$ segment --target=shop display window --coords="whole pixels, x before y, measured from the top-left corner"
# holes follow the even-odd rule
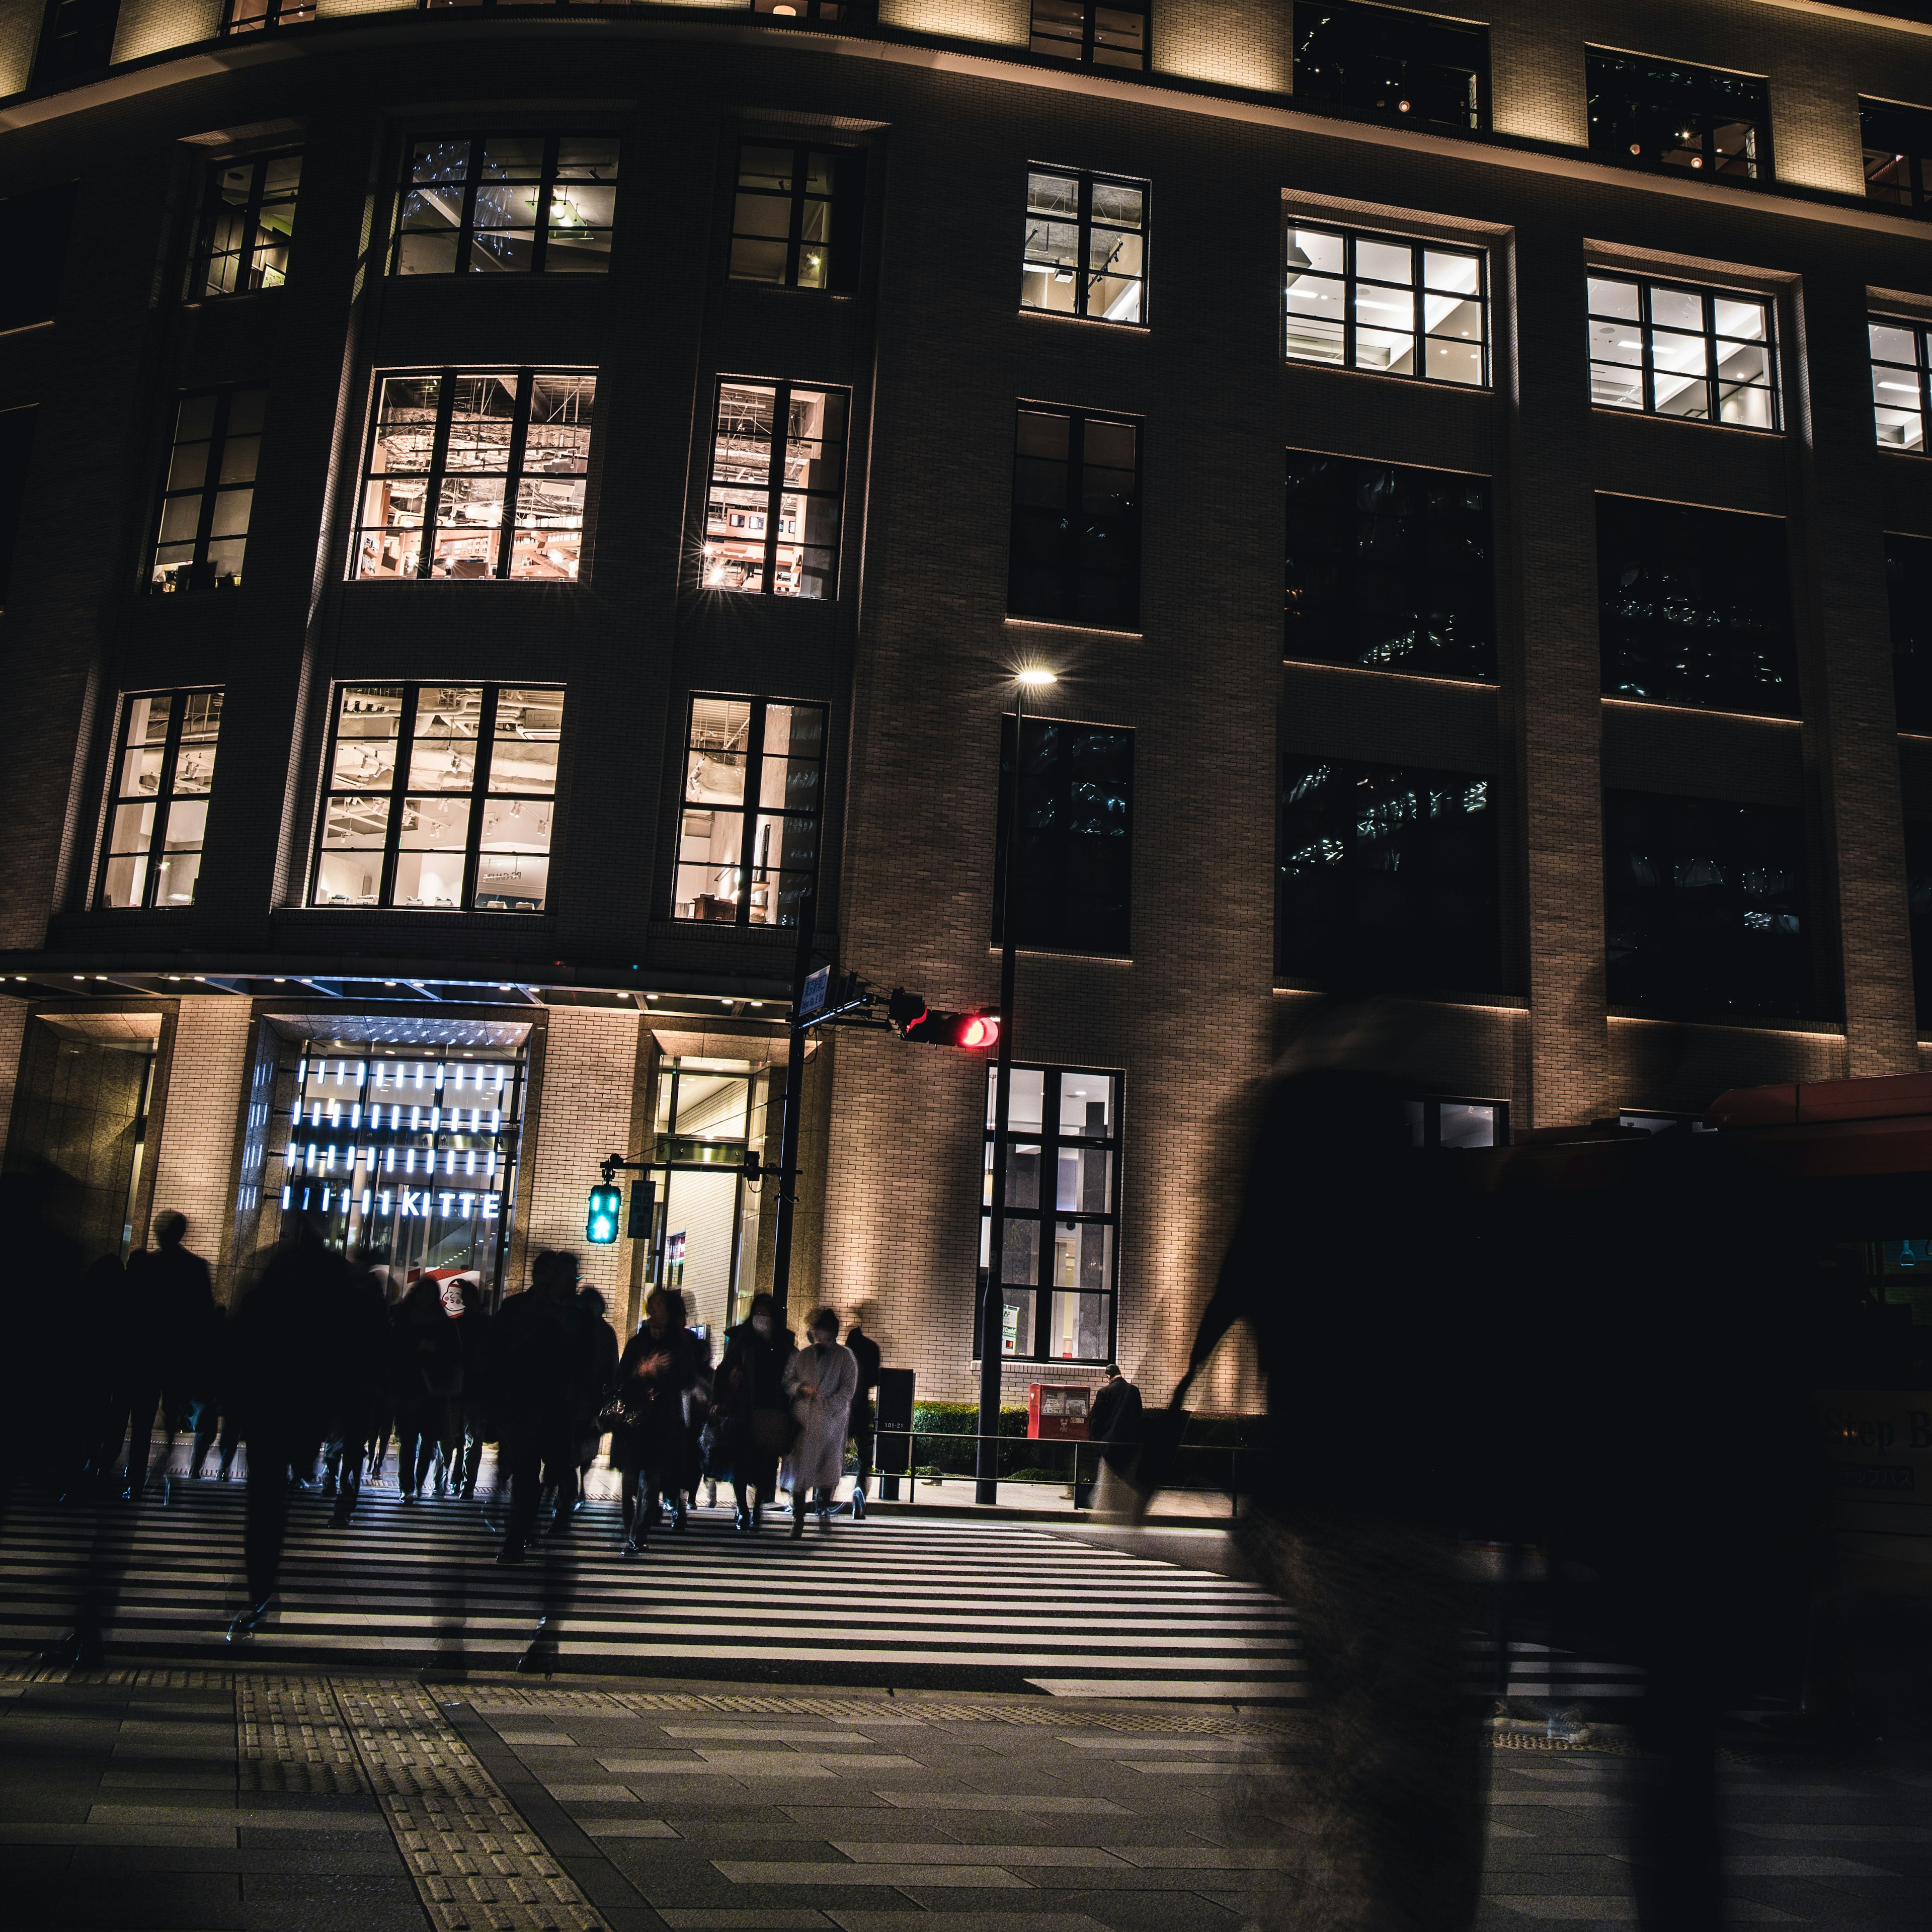
[[[1868,321],[1876,438],[1880,448],[1917,454],[1926,453],[1925,428],[1932,392],[1928,387],[1928,370],[1932,368],[1932,333],[1926,325],[1899,317],[1873,317]]]
[[[1294,9],[1295,99],[1324,101],[1353,113],[1474,131],[1487,126],[1489,59],[1486,28],[1383,6],[1332,3],[1332,0],[1298,0]]]
[[[1289,452],[1288,457],[1284,653],[1287,658],[1432,675],[1492,680],[1496,676],[1490,482],[1484,477],[1308,452]]]
[[[727,377],[718,382],[700,583],[706,589],[826,600],[836,597],[848,408],[847,392],[792,383]]]
[[[865,150],[747,140],[740,144],[728,277],[731,280],[800,290],[849,292],[857,287],[866,158]]]
[[[619,140],[608,134],[478,133],[422,136],[406,144],[396,205],[389,272],[395,275],[523,273],[602,274],[610,266],[619,163]]]
[[[1781,428],[1776,364],[1774,306],[1767,298],[1593,272],[1588,278],[1592,399],[1594,406],[1774,432]]]
[[[738,926],[796,926],[814,875],[821,804],[826,711],[823,705],[766,698],[697,694],[691,700],[672,916],[679,920]]]
[[[1017,945],[1031,950],[1126,956],[1130,953],[1134,733],[1129,730],[1028,716],[1024,722],[1024,755],[1020,775],[1020,835],[1012,907]],[[995,945],[1004,942],[1002,918],[1012,788],[1013,718],[1002,719],[992,938]]]
[[[1928,206],[1928,166],[1932,161],[1932,110],[1862,98],[1859,104],[1866,196],[1870,201],[1898,210],[1924,213]]]
[[[1143,325],[1147,322],[1146,296],[1148,183],[1142,181],[1037,167],[1028,170],[1021,307],[1113,322]]]
[[[1034,55],[1102,69],[1145,70],[1149,64],[1149,0],[1126,5],[1100,4],[1098,0],[1032,0],[1030,47]]]
[[[1402,238],[1312,226],[1292,219],[1284,230],[1285,354],[1288,359],[1411,379],[1481,388],[1490,383],[1487,262],[1484,254]]]
[[[447,370],[383,374],[380,377],[350,574],[363,580],[458,579],[577,581],[582,566],[586,524],[586,493],[597,379],[593,374],[526,370],[485,372]]]
[[[95,902],[101,908],[176,908],[191,905],[196,898],[224,695],[219,688],[130,694],[122,698],[110,782],[106,830]]]
[[[1797,808],[1610,790],[1605,794],[1604,829],[1607,989],[1610,1004],[1691,1019],[1739,1015],[1804,1017],[1814,1012],[1814,976],[1804,815]]]
[[[1744,181],[1768,180],[1771,172],[1770,122],[1766,82],[1759,77],[1623,52],[1591,50],[1586,57],[1590,149],[1593,158],[1614,164]]]
[[[248,385],[198,392],[182,397],[177,407],[172,443],[161,496],[148,577],[150,590],[165,592],[240,587],[266,412],[266,388]]]
[[[316,18],[316,0],[226,0],[221,32],[227,36],[272,28],[306,23]]]
[[[1800,708],[1783,519],[1610,494],[1596,498],[1602,691],[1610,696],[1780,716],[1798,716]]]
[[[338,691],[310,904],[320,907],[384,908],[534,914],[546,910],[564,692],[557,688],[409,685],[343,686]]]
[[[1885,538],[1889,620],[1898,729],[1909,733],[1932,734],[1932,538],[1889,533]]]
[[[212,164],[208,171],[195,254],[188,278],[188,299],[199,300],[282,286],[286,279],[293,240],[302,160],[300,152],[285,152]]]
[[[1132,632],[1139,626],[1140,430],[1136,422],[1122,417],[1022,404],[1017,415],[1007,610],[1012,616]]]
[[[1288,753],[1279,762],[1276,969],[1282,979],[1334,990],[1486,994],[1501,988],[1498,838],[1493,778],[1484,774],[1399,766]]]
[[[999,1076],[997,1066],[988,1067],[979,1257],[980,1308],[995,1255],[1003,1300],[1001,1353],[1020,1360],[1104,1363],[1111,1358],[1114,1343],[1120,1175],[1120,1075],[1076,1068],[1014,1066],[1009,1106],[1004,1211],[996,1227],[993,1203]]]

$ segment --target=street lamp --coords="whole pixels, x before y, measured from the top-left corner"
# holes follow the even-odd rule
[[[976,1502],[989,1504],[998,1501],[998,1445],[1001,1398],[1004,1306],[1003,1276],[1016,960],[1014,885],[1020,854],[1021,780],[1024,702],[1028,693],[1057,683],[1055,673],[1040,667],[1027,667],[1015,673],[1015,731],[1000,901],[1001,971],[988,1267],[980,1310],[980,1334],[981,1364],[976,1474]]]

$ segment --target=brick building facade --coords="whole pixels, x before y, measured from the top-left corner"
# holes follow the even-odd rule
[[[815,958],[952,1009],[992,1007],[1002,725],[1022,665],[1050,669],[1049,736],[1022,745],[1028,849],[1078,886],[1021,940],[1014,1046],[1024,1069],[1067,1070],[1049,1185],[1007,1387],[1118,1359],[1156,1390],[1177,1372],[1239,1196],[1243,1131],[1262,1079],[1324,994],[1372,991],[1397,1004],[1418,1093],[1449,1096],[1469,1134],[1697,1112],[1732,1084],[1916,1070],[1915,827],[1932,826],[1932,718],[1907,705],[1932,529],[1932,248],[1912,103],[1932,129],[1932,28],[1891,12],[1773,0],[1496,2],[1476,30],[1390,8],[1151,0],[1151,12],[1041,0],[401,8],[381,0],[0,0],[0,207],[13,289],[0,302],[0,506],[19,499],[0,632],[10,701],[0,712],[0,1089],[11,1083],[10,1166],[80,1144],[56,1053],[146,1057],[69,1217],[98,1241],[179,1205],[230,1284],[306,1186],[368,1241],[397,1152],[480,1184],[417,1256],[520,1286],[536,1247],[572,1244],[622,1314],[662,1273],[713,1324],[771,1273],[773,1187],[736,1178],[743,1150],[776,1162],[800,904],[816,904]],[[812,1042],[792,1302],[865,1305],[885,1354],[936,1397],[971,1390],[986,1060],[843,1028]],[[470,1109],[456,1140],[298,1146],[281,1126],[320,1078],[356,1117],[428,1064]],[[608,1154],[665,1161],[649,1235],[586,1249],[583,1202]],[[1028,434],[1096,437],[1130,429],[1133,477],[1102,504],[1072,466],[1028,468]],[[1064,610],[1022,592],[1022,498],[1060,478]],[[1143,280],[1086,255],[1095,179],[1136,214]],[[1445,618],[1435,506],[1462,491],[1478,591]],[[1112,904],[1126,939],[1082,940],[1108,813],[1130,835]],[[751,504],[745,450],[787,409],[798,467]],[[521,1126],[480,1128],[481,1064],[513,1070]],[[1318,568],[1302,479],[1351,490]],[[517,785],[482,773],[489,734],[540,747]],[[1098,554],[1133,600],[1095,618]],[[1874,391],[1874,316],[1905,361]],[[543,836],[478,834],[514,803]],[[1095,788],[1074,762],[1109,746],[1117,776]],[[1231,1351],[1214,1399],[1256,1396]],[[218,692],[213,781],[193,758]],[[1414,608],[1389,617],[1399,538]],[[771,788],[734,804],[754,757]]]

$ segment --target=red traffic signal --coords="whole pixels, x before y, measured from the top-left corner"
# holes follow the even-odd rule
[[[1000,1023],[998,1015],[979,1012],[958,1012],[928,1009],[922,997],[896,988],[887,1000],[888,1018],[905,1040],[977,1050],[991,1049],[998,1045]]]

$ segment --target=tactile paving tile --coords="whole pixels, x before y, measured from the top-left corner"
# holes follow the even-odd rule
[[[232,1676],[226,1670],[139,1667],[86,1670],[58,1666],[20,1664],[0,1671],[0,1682],[80,1684],[154,1689],[224,1690],[230,1688]]]
[[[240,1673],[235,1685],[239,1780],[243,1790],[310,1794],[365,1793],[370,1789],[345,1720],[326,1679],[290,1676],[261,1676]]]
[[[431,1697],[413,1683],[336,1680],[332,1688],[371,1789],[376,1793],[436,1932],[608,1932],[608,1924],[444,1718]]]

